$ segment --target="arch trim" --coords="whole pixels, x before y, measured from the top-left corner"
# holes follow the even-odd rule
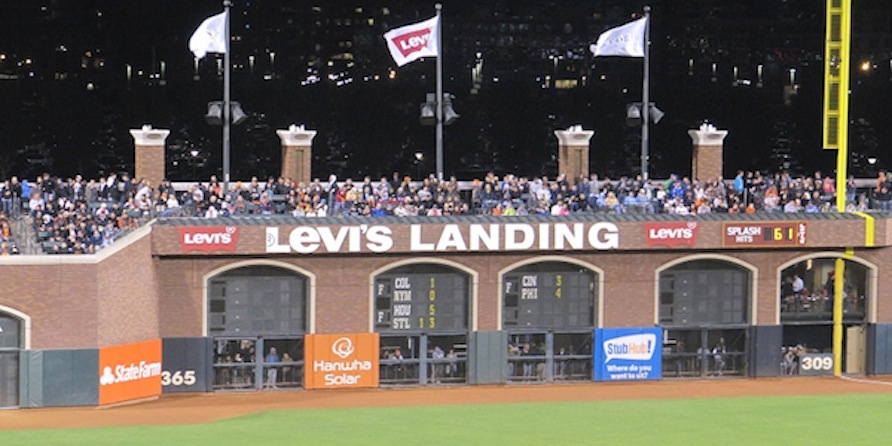
[[[307,334],[315,333],[316,282],[316,275],[310,271],[291,264],[274,260],[264,259],[251,259],[226,264],[210,271],[204,274],[202,278],[202,332],[204,336],[208,336],[209,284],[210,279],[225,272],[236,269],[253,266],[269,266],[276,267],[291,271],[305,276],[309,282],[308,291],[307,326]]]
[[[869,301],[867,311],[866,323],[875,323],[877,315],[878,277],[879,266],[856,255],[850,255],[844,252],[830,251],[820,251],[801,255],[780,264],[776,270],[776,289],[780,290],[782,279],[782,272],[786,269],[801,262],[821,258],[835,259],[840,258],[859,264],[868,270],[868,282],[869,292],[867,297]],[[780,325],[780,303],[779,299],[777,303],[776,320],[776,324]]]
[[[705,254],[694,254],[674,259],[661,265],[655,270],[654,283],[654,324],[659,326],[659,283],[661,273],[675,266],[697,260],[713,260],[722,261],[734,264],[743,268],[750,272],[750,281],[749,286],[750,290],[749,309],[750,312],[748,325],[753,326],[758,325],[758,304],[760,299],[758,286],[759,280],[759,271],[757,267],[745,261],[727,255],[714,253],[709,253]]]
[[[2,305],[0,305],[0,313],[4,313],[16,317],[21,321],[23,328],[23,336],[24,344],[21,349],[30,350],[31,346],[31,317],[27,314],[10,307]]]
[[[567,263],[582,267],[591,270],[597,274],[597,313],[596,328],[602,327],[604,318],[604,278],[605,274],[603,269],[595,265],[572,257],[556,255],[546,255],[524,259],[508,265],[497,272],[497,326],[499,330],[503,330],[503,321],[502,317],[503,309],[503,300],[501,293],[504,285],[503,280],[504,275],[514,270],[525,266],[542,263]]]
[[[479,273],[475,270],[454,261],[432,257],[415,257],[415,258],[399,260],[394,262],[388,263],[370,272],[368,279],[369,294],[368,297],[369,311],[368,309],[369,322],[368,329],[370,333],[375,333],[374,318],[375,300],[374,287],[374,283],[377,276],[399,267],[403,266],[421,264],[433,264],[450,267],[461,271],[469,275],[471,278],[469,285],[470,299],[468,311],[471,313],[471,322],[470,331],[477,331],[479,313],[477,308],[478,304]]]

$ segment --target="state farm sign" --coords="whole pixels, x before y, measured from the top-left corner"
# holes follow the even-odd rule
[[[155,339],[136,343],[106,347],[99,349],[99,404],[103,405],[161,395],[162,358],[162,339]]]
[[[671,247],[685,245],[692,247],[695,246],[698,227],[698,222],[661,222],[657,223],[645,223],[644,225],[647,247],[662,246]]]
[[[182,227],[178,228],[181,247],[184,252],[198,251],[203,252],[228,251],[235,252],[238,235],[238,227],[229,226],[225,227]]]

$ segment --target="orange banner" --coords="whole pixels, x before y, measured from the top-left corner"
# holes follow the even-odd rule
[[[379,383],[379,335],[375,333],[363,333],[361,334],[340,334],[310,335],[306,336],[305,351],[305,388],[312,389],[377,387]]]
[[[160,339],[117,346],[102,348],[99,353],[99,404],[102,405],[160,395],[161,391],[162,355],[162,343]]]

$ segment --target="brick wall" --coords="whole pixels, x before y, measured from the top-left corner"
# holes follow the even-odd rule
[[[145,179],[149,180],[152,187],[156,187],[166,175],[165,172],[165,147],[163,146],[136,146],[135,153],[135,166],[136,171],[135,175],[136,180]]]
[[[157,337],[202,336],[205,317],[204,278],[224,268],[258,262],[287,266],[315,277],[312,293],[315,300],[315,333],[366,332],[371,320],[370,273],[385,270],[403,261],[440,261],[476,272],[476,317],[478,330],[496,330],[499,326],[500,298],[499,273],[533,258],[537,260],[568,259],[602,270],[603,326],[653,326],[655,318],[656,270],[679,260],[707,257],[748,265],[755,269],[754,302],[755,324],[772,326],[778,322],[779,268],[804,256],[827,258],[864,237],[864,221],[851,219],[809,221],[809,244],[803,248],[745,249],[721,248],[721,222],[702,221],[695,249],[683,247],[669,249],[647,248],[640,223],[620,223],[621,249],[612,251],[476,253],[409,253],[406,239],[396,236],[393,254],[262,254],[264,227],[241,226],[237,252],[211,255],[181,253],[175,226],[146,227],[146,235],[121,241],[107,253],[94,256],[41,256],[0,259],[0,271],[6,279],[0,291],[0,304],[31,316],[32,323],[32,348],[87,348],[127,343]],[[892,323],[892,276],[884,271],[892,262],[892,249],[885,244],[888,223],[882,219],[877,224],[877,248],[856,247],[855,258],[879,268],[869,281],[867,295],[876,296],[877,322]]]

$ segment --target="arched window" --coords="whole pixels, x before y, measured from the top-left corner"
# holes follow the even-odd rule
[[[19,361],[20,351],[24,344],[23,323],[19,318],[6,313],[0,312],[0,407],[18,407],[19,369]]]
[[[256,335],[279,334],[302,334],[307,332],[308,282],[306,277],[286,269],[265,265],[257,265],[233,269],[222,273],[209,280],[208,309],[208,333],[215,336],[241,335],[250,334]]]
[[[740,266],[726,261],[701,259],[687,262],[671,267],[659,274],[659,319],[661,324],[673,326],[692,326],[714,324],[743,324],[748,322],[751,274],[748,270]]]

